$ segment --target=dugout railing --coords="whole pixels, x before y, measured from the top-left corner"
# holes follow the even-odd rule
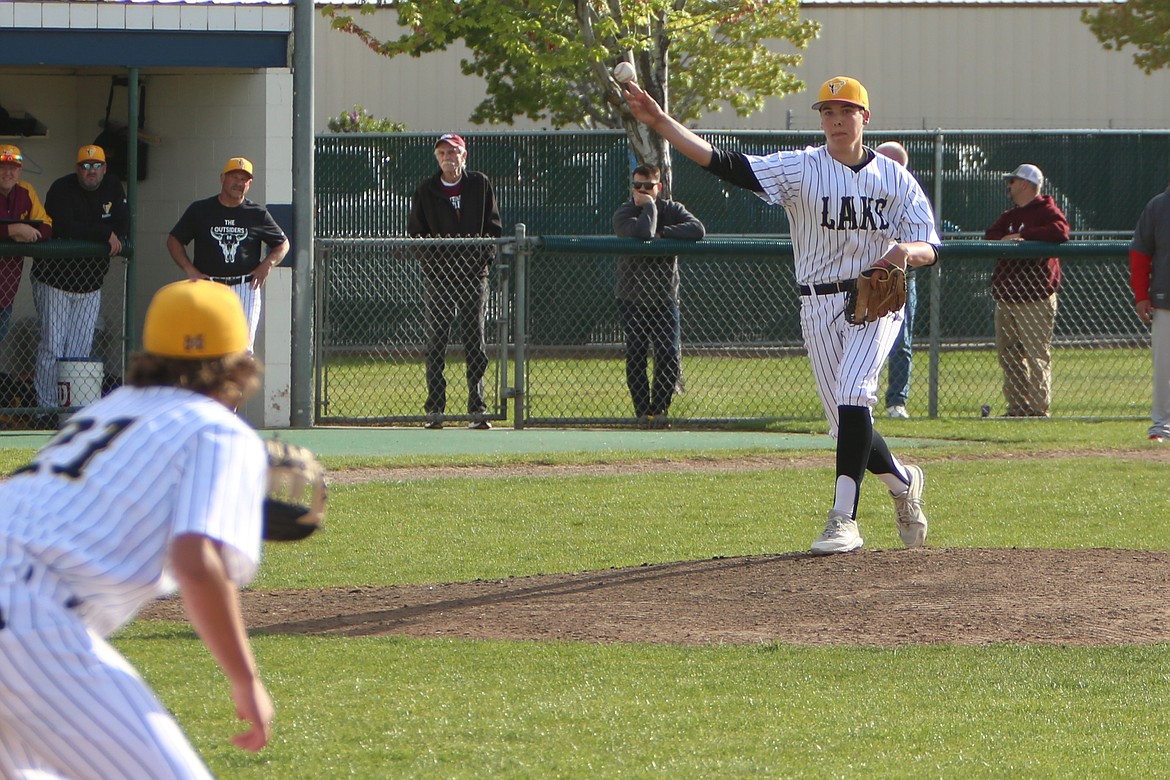
[[[515,235],[497,241],[466,239],[462,243],[493,245],[498,255],[490,270],[486,317],[488,418],[515,426],[621,426],[637,424],[625,380],[624,339],[613,292],[616,256],[677,254],[680,258],[683,375],[669,413],[674,426],[760,425],[783,420],[820,420],[822,413],[799,331],[791,242],[785,237],[709,236],[701,242],[637,241],[612,237],[528,236],[520,224]],[[1052,416],[1067,418],[1139,418],[1148,415],[1151,377],[1148,328],[1136,317],[1128,284],[1127,241],[1074,241],[1063,244],[945,240],[939,265],[917,271],[918,300],[909,409],[912,415],[936,418],[996,417],[1004,413],[1003,376],[995,346],[990,277],[997,258],[1061,257],[1064,275],[1052,345]],[[419,259],[423,247],[467,248],[447,239],[319,239],[317,243],[315,421],[319,424],[421,424],[425,419],[423,285]],[[449,421],[468,421],[461,339],[455,328],[446,353]],[[880,411],[886,379],[877,387]]]

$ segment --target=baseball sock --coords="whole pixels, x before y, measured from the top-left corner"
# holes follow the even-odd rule
[[[909,486],[909,476],[899,460],[893,455],[883,437],[875,430],[872,437],[872,444],[867,469],[883,482],[891,493],[896,495],[904,492]]]
[[[836,478],[833,510],[846,513],[855,518],[861,483],[865,473],[867,460],[870,456],[873,438],[875,434],[869,409],[865,407],[840,405],[838,409],[839,421],[836,455]]]

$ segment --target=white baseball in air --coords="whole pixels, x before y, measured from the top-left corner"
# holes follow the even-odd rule
[[[635,80],[636,74],[634,66],[629,61],[621,61],[613,68],[612,73],[613,78],[620,84],[624,84]]]

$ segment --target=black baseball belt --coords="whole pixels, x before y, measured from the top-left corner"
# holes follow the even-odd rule
[[[206,277],[211,281],[230,286],[236,286],[253,281],[253,275],[249,274],[241,276],[212,276]]]
[[[855,279],[810,285],[798,285],[799,294],[803,296],[818,295],[827,295],[841,293],[848,293],[855,289],[856,283]]]

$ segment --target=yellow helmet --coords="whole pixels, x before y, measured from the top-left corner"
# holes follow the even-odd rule
[[[824,103],[836,101],[848,103],[858,106],[867,111],[869,110],[869,101],[867,89],[858,80],[845,76],[836,76],[825,82],[820,88],[817,102],[812,105],[813,110],[819,110]]]
[[[249,330],[239,298],[227,286],[208,280],[186,280],[166,285],[156,292],[146,312],[143,341],[145,351],[159,356],[195,360],[221,357],[249,350]]]

